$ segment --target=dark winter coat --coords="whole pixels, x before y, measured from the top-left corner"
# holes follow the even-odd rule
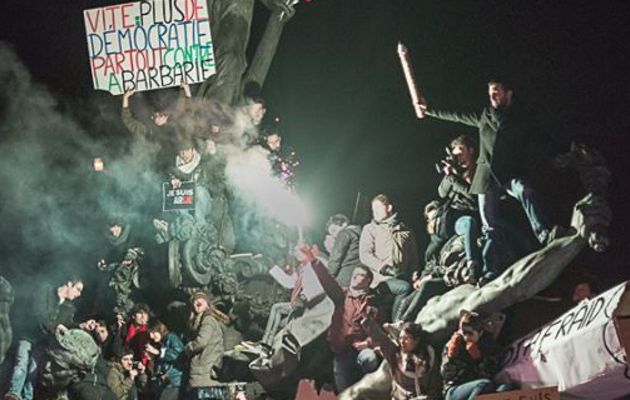
[[[449,208],[465,212],[476,212],[478,209],[477,197],[470,193],[470,186],[461,176],[450,174],[443,177],[438,187],[438,195],[448,203]]]
[[[335,239],[331,253],[328,260],[328,268],[330,272],[342,286],[349,286],[352,274],[355,267],[361,265],[359,254],[359,241],[361,233],[361,227],[354,225],[350,225],[339,231]]]
[[[123,338],[118,335],[111,333],[107,339],[104,343],[98,343],[101,350],[102,357],[107,361],[113,361],[117,359],[121,356],[124,346],[124,342]]]
[[[53,335],[57,326],[61,324],[67,327],[71,326],[74,322],[74,317],[76,308],[71,301],[65,300],[60,305],[60,299],[57,292],[58,288],[48,284],[43,284],[37,288],[32,292],[29,306],[30,311],[28,318],[21,318],[17,320],[20,337],[33,343],[45,341],[49,337]]]
[[[160,172],[166,172],[175,153],[176,134],[170,123],[168,123],[163,126],[157,126],[152,123],[147,124],[135,118],[129,108],[122,108],[121,117],[123,123],[127,129],[131,132],[135,139],[143,143],[150,143],[155,146],[145,146],[146,151],[153,151],[154,155],[153,164],[153,170]]]
[[[427,110],[427,115],[443,120],[465,124],[479,129],[479,153],[477,161],[477,169],[471,185],[471,193],[476,194],[485,193],[492,182],[502,185],[508,183],[510,179],[517,177],[523,177],[526,169],[527,156],[530,152],[530,145],[537,141],[533,138],[537,133],[531,125],[519,104],[514,100],[512,106],[504,110],[496,110],[488,105],[481,113],[461,113],[431,110]]]
[[[462,334],[455,332],[445,347],[443,353],[441,370],[443,381],[443,389],[445,393],[451,387],[463,384],[478,379],[488,379],[492,380],[495,375],[499,371],[501,358],[501,349],[489,333],[484,333],[480,338],[476,345],[474,350],[468,350]]]
[[[68,388],[68,395],[71,400],[116,400],[116,397],[107,385],[107,379],[110,369],[110,368],[103,358],[99,358],[95,367],[92,371],[82,374],[79,381],[70,385]]]
[[[130,223],[121,223],[122,230],[120,235],[116,237],[112,235],[108,228],[104,234],[104,243],[101,247],[101,251],[99,259],[104,259],[107,266],[106,270],[113,270],[117,264],[121,262],[125,256],[129,248],[134,247],[140,247],[141,245],[134,229]]]

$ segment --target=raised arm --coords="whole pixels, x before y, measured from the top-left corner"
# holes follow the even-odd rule
[[[424,114],[435,118],[447,121],[460,123],[471,126],[475,127],[479,127],[482,116],[482,114],[472,113],[461,113],[446,111],[441,111],[429,108],[425,98],[421,96],[419,106]]]
[[[295,14],[295,10],[293,6],[295,4],[299,1],[296,0],[292,1],[280,0],[260,0],[270,11],[275,12],[280,12],[285,14],[285,18],[291,18]]]
[[[327,295],[329,296],[336,306],[342,305],[344,303],[345,297],[343,290],[323,264],[318,259],[314,259],[311,261],[311,265],[319,281]]]
[[[447,121],[459,123],[474,127],[479,127],[481,119],[481,114],[475,113],[461,113],[455,112],[434,110],[428,108],[424,111],[426,115],[439,119]]]
[[[182,90],[175,107],[175,110],[181,112],[189,105],[190,100],[192,97],[190,86],[184,81],[181,82],[180,86]]]
[[[134,90],[128,90],[123,96],[122,104],[121,117],[122,121],[125,126],[132,134],[138,138],[145,139],[149,135],[150,131],[148,127],[142,122],[136,119],[131,112],[129,105],[129,98],[134,94]]]

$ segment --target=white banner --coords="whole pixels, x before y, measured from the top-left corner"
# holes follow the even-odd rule
[[[568,312],[534,332],[512,344],[508,349],[504,367],[497,377],[501,382],[519,382],[524,388],[537,388],[549,386],[557,386],[559,391],[579,397],[602,400],[618,398],[630,392],[630,379],[625,350],[620,341],[615,324],[615,317],[622,315],[630,315],[630,310],[620,308],[620,301],[627,290],[627,282],[615,287],[592,299],[584,300]]]
[[[104,90],[116,95],[121,94],[130,89],[141,91],[177,86],[183,81],[190,84],[203,82],[216,72],[206,0],[146,0],[83,10],[90,65],[95,90]]]

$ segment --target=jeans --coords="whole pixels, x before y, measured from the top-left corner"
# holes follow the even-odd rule
[[[480,257],[477,245],[477,240],[480,236],[480,232],[477,221],[471,216],[466,215],[458,218],[455,223],[455,233],[464,238],[464,242],[466,257],[466,261],[475,261],[479,264]]]
[[[279,303],[275,303],[271,308],[264,334],[261,341],[269,345],[273,345],[273,341],[275,336],[282,328],[286,323],[286,319],[290,314],[293,309],[290,302],[281,302]]]
[[[352,349],[345,353],[341,354],[334,354],[333,369],[336,389],[338,394],[360,380],[366,374],[374,371],[379,367],[381,359],[373,349],[366,348],[358,352]]]
[[[498,275],[507,264],[508,255],[501,253],[509,247],[505,222],[499,217],[500,197],[504,193],[503,188],[493,182],[485,193],[478,195],[479,208],[483,231],[486,236],[486,242],[482,253],[483,263],[491,274]],[[542,212],[533,189],[521,179],[515,178],[510,181],[505,189],[509,195],[519,200],[526,214],[534,234],[542,244],[546,240],[549,230],[549,226]]]
[[[478,379],[454,386],[451,387],[446,391],[445,400],[474,400],[478,395],[488,393],[493,393],[495,389],[495,385],[490,379]]]
[[[392,311],[391,315],[393,316],[397,315],[402,299],[408,294],[412,291],[412,287],[410,283],[402,279],[395,278],[391,278],[382,282],[387,288],[390,294],[393,295],[394,301],[393,299]]]
[[[190,400],[228,400],[227,392],[226,388],[222,387],[205,387],[201,388],[193,388],[188,398]]]
[[[25,400],[32,400],[34,396],[34,388],[37,381],[38,365],[40,355],[31,342],[26,340],[20,340],[16,351],[14,368],[10,382],[10,386],[8,392],[16,395]]]

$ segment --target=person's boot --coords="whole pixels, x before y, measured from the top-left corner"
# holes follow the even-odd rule
[[[482,278],[481,277],[477,283],[477,287],[480,288],[484,286],[495,279],[496,279],[497,276],[495,274],[491,273],[487,273]]]
[[[466,278],[464,282],[468,284],[475,285],[477,284],[479,280],[478,263],[476,260],[468,260],[467,263],[467,273]]]

